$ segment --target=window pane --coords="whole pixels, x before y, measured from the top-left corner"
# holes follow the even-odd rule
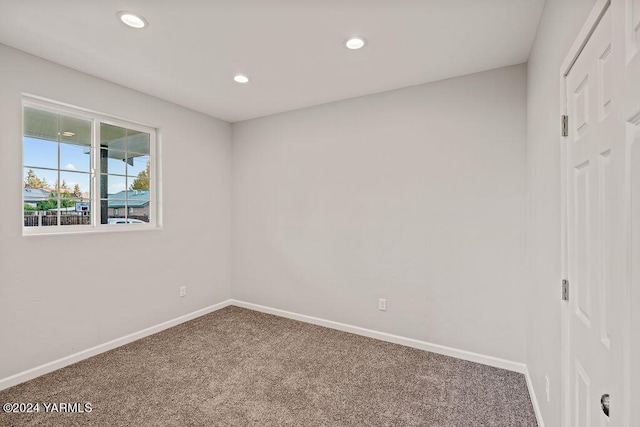
[[[35,168],[24,168],[24,175],[23,202],[24,224],[25,227],[53,226],[57,226],[57,217],[58,203],[56,182],[57,180],[57,171],[44,170]]]
[[[25,203],[24,205],[23,214],[24,223],[22,224],[26,227],[36,227],[41,226],[40,214],[35,207],[29,204]]]
[[[53,226],[58,226],[58,221],[57,208],[53,208],[49,210],[39,212],[40,218],[39,217],[40,222],[40,226],[48,227]]]
[[[67,196],[72,200],[77,201],[89,201],[91,196],[90,181],[90,174],[86,173],[60,172],[60,177],[61,181],[60,186],[60,192],[62,196]]]
[[[89,172],[91,167],[91,150],[90,146],[60,143],[60,168],[73,171],[78,171]]]
[[[57,171],[34,168],[23,168],[23,188],[40,189],[46,191],[48,195],[52,191],[57,191],[56,184],[58,177]]]
[[[125,199],[126,185],[126,177],[121,176],[107,175],[101,175],[101,190],[100,197],[104,199],[108,199],[112,198],[117,199]]]
[[[24,137],[40,139],[54,141],[58,141],[58,115],[56,114],[32,108],[26,107],[24,109]]]
[[[68,206],[67,207],[65,197],[60,200],[61,207],[60,212],[60,225],[65,226],[91,225],[91,215],[90,217],[91,204],[89,201],[85,202],[73,202],[73,206]]]
[[[58,169],[58,143],[45,140],[26,137],[23,140],[23,157],[25,166],[51,168]]]
[[[116,150],[125,151],[141,154],[150,154],[150,135],[147,133],[108,124],[102,123],[100,125],[101,140],[100,142],[102,148],[108,148]]]
[[[132,153],[145,154],[150,154],[150,135],[146,133],[130,130],[128,132],[128,138],[127,151]]]
[[[126,200],[109,199],[107,200],[102,200],[101,204],[104,210],[102,217],[102,224],[126,224]]]
[[[55,225],[53,218],[49,217],[43,220],[43,216],[51,209],[57,209],[57,200],[55,196],[55,191],[49,187],[48,183],[53,184],[57,178],[57,172],[53,171],[24,168],[24,182],[38,183],[38,186],[24,186],[23,191],[23,211],[24,221],[23,223],[25,227],[35,227],[49,225]]]
[[[127,198],[131,206],[135,203],[146,204],[150,201],[150,192],[147,190],[131,190],[127,192]]]
[[[128,217],[145,222],[149,222],[150,211],[149,207],[150,203],[150,192],[147,190],[131,190],[127,192],[128,210]]]
[[[100,172],[104,174],[111,174],[126,175],[126,153],[123,151],[119,151],[107,149],[102,149],[101,152],[100,168]]]
[[[127,129],[120,127],[102,123],[100,125],[100,147],[105,148],[122,151],[126,151],[126,145]]]
[[[124,200],[112,199],[108,199],[108,214],[109,218],[117,218],[122,217],[123,219],[126,215],[126,201]]]
[[[91,146],[92,132],[92,122],[88,120],[75,118],[61,115],[59,117],[60,123],[59,127],[60,137],[60,141],[71,144],[89,147]]]
[[[148,155],[141,155],[143,156],[129,157],[128,162],[127,174],[129,175],[129,189],[146,190],[150,190],[150,159]]]

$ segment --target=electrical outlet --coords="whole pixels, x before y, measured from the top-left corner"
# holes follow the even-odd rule
[[[187,292],[186,286],[181,286],[179,289],[179,293],[180,297],[184,297],[186,296]]]
[[[546,374],[545,376],[545,390],[546,394],[547,402],[550,402],[550,383],[549,378]]]
[[[378,307],[380,311],[386,311],[387,309],[387,300],[385,299],[380,298],[379,300]]]

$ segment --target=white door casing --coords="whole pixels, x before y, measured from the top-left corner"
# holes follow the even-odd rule
[[[640,290],[640,61],[640,0],[598,0],[562,67],[562,82],[563,109],[569,117],[569,135],[563,139],[563,273],[570,281],[569,301],[563,305],[563,420],[566,427],[617,426],[640,426],[640,372],[638,359],[640,346],[638,337]],[[605,415],[600,403],[602,394],[610,394],[610,417]]]
[[[624,224],[627,238],[624,257],[627,262],[623,276],[623,298],[626,304],[622,313],[624,334],[623,351],[623,399],[625,427],[640,426],[640,0],[624,0],[616,10],[618,23],[621,31],[619,44],[624,44],[625,59],[619,78],[621,88],[620,103],[625,129],[625,195],[626,199]]]

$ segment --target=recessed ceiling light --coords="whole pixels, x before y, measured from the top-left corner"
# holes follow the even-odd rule
[[[137,29],[141,29],[147,26],[148,22],[141,16],[131,12],[121,11],[116,14],[122,22],[128,26]]]
[[[359,49],[363,47],[366,43],[365,39],[360,37],[354,37],[346,41],[346,47],[353,50]]]
[[[72,137],[76,135],[74,132],[73,132],[66,131],[62,133],[63,136],[68,137]]]
[[[247,83],[249,82],[249,78],[248,77],[244,75],[239,74],[235,76],[234,77],[234,81],[238,82],[239,83]]]

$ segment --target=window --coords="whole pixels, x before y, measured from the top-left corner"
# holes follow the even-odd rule
[[[23,102],[23,233],[28,234],[110,230],[114,224],[123,224],[118,229],[129,229],[154,227],[157,223],[156,219],[155,156],[156,134],[155,129],[124,121],[40,101],[28,99]]]

